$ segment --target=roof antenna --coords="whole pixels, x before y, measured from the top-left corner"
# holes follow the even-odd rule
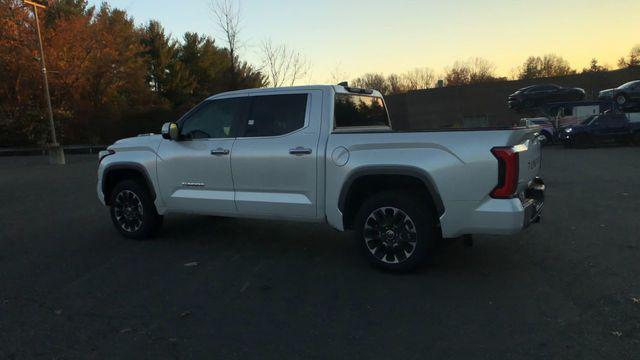
[[[347,87],[349,86],[347,81],[342,81],[344,82],[340,82],[338,85],[340,86]]]

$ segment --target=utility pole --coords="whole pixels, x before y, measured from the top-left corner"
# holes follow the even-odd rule
[[[24,3],[34,6],[33,7],[39,43],[41,67],[44,81],[44,93],[46,102],[51,135],[51,144],[48,145],[50,164],[59,164],[63,165],[66,163],[63,148],[57,141],[51,101],[50,96],[45,58],[41,33],[38,14],[38,8],[46,9],[48,5],[48,1],[44,0],[24,0]]]

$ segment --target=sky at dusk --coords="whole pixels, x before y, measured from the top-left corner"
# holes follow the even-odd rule
[[[312,65],[312,71],[302,83],[326,83],[332,79],[332,73],[339,73],[348,80],[368,72],[399,73],[418,67],[430,67],[438,74],[455,61],[476,57],[486,58],[495,64],[499,75],[507,76],[530,55],[557,54],[567,59],[575,69],[583,69],[594,56],[602,63],[615,67],[618,58],[627,54],[633,45],[640,43],[640,0],[599,1],[585,0],[546,0],[530,1],[508,0],[463,0],[453,1],[371,0],[367,1],[341,0],[308,1],[304,0],[242,0],[242,58],[258,66],[260,62],[259,44],[266,39],[287,45],[305,55]],[[110,6],[125,9],[139,25],[151,19],[159,20],[168,32],[179,39],[186,30],[219,37],[213,21],[208,0],[157,1],[147,0],[109,0]],[[101,1],[90,0],[90,4],[98,5]]]

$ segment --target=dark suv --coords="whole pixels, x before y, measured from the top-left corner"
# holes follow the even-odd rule
[[[640,145],[640,122],[630,122],[626,115],[622,113],[611,113],[609,114],[595,115],[588,118],[579,124],[568,126],[560,130],[560,138],[566,146],[570,146],[583,147],[602,142],[621,141],[627,142],[631,141],[637,145]]]
[[[534,85],[520,89],[508,97],[508,102],[509,108],[519,111],[522,110],[527,110],[539,107],[551,102],[572,101],[580,101],[585,99],[585,91],[580,88],[567,88],[552,84],[544,84],[542,85]]]

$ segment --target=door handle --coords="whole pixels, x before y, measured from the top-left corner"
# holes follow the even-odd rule
[[[305,147],[297,146],[299,147],[289,149],[289,153],[293,155],[307,155],[312,153],[312,149],[308,148],[303,148]]]
[[[211,150],[211,155],[221,156],[222,155],[227,155],[230,153],[229,149],[218,148],[214,150]]]

